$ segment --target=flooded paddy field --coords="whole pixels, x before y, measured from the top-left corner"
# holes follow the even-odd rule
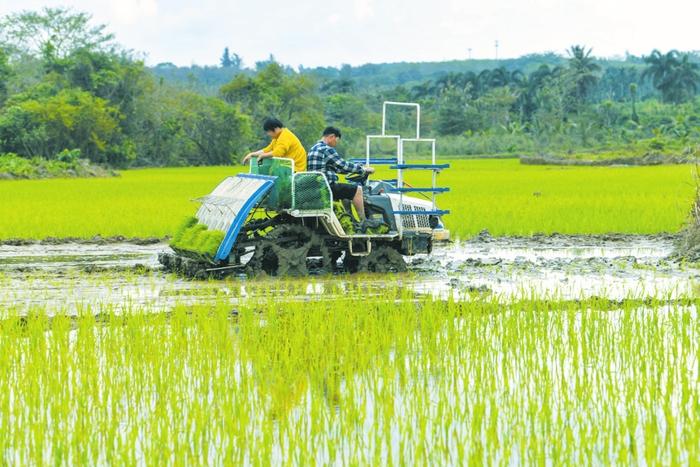
[[[87,243],[0,245],[0,305],[17,309],[46,305],[70,309],[93,304],[123,306],[146,305],[161,309],[180,303],[197,303],[225,298],[234,303],[250,297],[263,296],[303,300],[328,298],[362,287],[368,294],[379,293],[390,283],[432,296],[462,298],[474,293],[487,294],[504,300],[533,295],[543,298],[579,299],[593,297],[615,299],[656,297],[669,299],[692,295],[700,279],[700,268],[683,264],[672,258],[675,237],[668,235],[642,236],[611,235],[607,236],[555,236],[495,238],[485,234],[470,240],[436,247],[432,254],[408,258],[410,272],[406,274],[337,275],[294,280],[273,278],[253,280],[240,275],[221,280],[193,281],[162,272],[156,256],[169,249],[165,243],[138,244],[128,243],[91,244]]]
[[[105,464],[118,458],[122,464],[140,464],[157,458],[166,463],[251,464],[456,464],[653,464],[694,465],[700,458],[700,322],[695,295],[700,269],[673,260],[674,236],[554,236],[527,238],[493,238],[485,234],[468,241],[437,247],[431,255],[409,258],[409,274],[338,275],[292,279],[231,277],[224,280],[193,281],[162,272],[156,258],[166,244],[107,243],[0,245],[0,365],[0,441],[3,462],[10,464]]]

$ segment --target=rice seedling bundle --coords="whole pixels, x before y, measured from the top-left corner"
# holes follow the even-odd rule
[[[173,249],[186,252],[193,252],[211,260],[215,257],[217,251],[224,238],[224,233],[217,230],[208,230],[206,226],[199,223],[195,217],[187,217],[176,231],[171,240],[170,245]]]

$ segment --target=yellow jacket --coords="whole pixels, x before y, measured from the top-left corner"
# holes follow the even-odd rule
[[[273,139],[268,146],[262,150],[266,153],[272,152],[273,157],[288,158],[294,160],[294,171],[297,172],[305,171],[307,164],[307,156],[306,151],[298,138],[287,128],[283,128],[279,136]]]

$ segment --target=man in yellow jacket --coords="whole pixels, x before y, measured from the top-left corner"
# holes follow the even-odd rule
[[[300,172],[305,171],[307,163],[306,151],[300,141],[289,129],[285,128],[283,124],[279,119],[269,118],[263,122],[263,129],[272,139],[269,145],[262,149],[248,154],[243,159],[243,164],[247,164],[251,157],[256,156],[260,159],[271,157],[286,158],[294,160],[294,172]]]

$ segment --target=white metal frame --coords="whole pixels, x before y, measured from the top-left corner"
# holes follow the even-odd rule
[[[416,139],[420,139],[420,104],[416,103],[411,103],[388,101],[383,102],[382,119],[382,135],[386,135],[386,117],[387,107],[392,106],[408,107],[412,107],[416,108]]]
[[[436,140],[431,138],[421,138],[420,134],[421,114],[420,104],[416,103],[388,101],[384,101],[382,109],[382,130],[380,135],[367,135],[366,146],[366,161],[369,165],[371,158],[371,139],[376,138],[392,138],[397,140],[397,171],[396,184],[397,188],[401,189],[405,187],[403,170],[400,166],[405,164],[404,147],[404,142],[431,143],[431,164],[436,166]],[[416,108],[416,120],[415,137],[409,138],[404,138],[399,135],[387,135],[387,109],[392,106]],[[432,209],[437,210],[436,194],[435,189],[437,186],[437,170],[433,168],[432,175]],[[402,216],[404,215],[396,214],[395,218],[399,234],[402,235],[404,230]],[[399,205],[397,210],[403,210],[404,200],[404,193],[399,191]]]
[[[401,135],[386,135],[383,134],[379,135],[366,135],[366,162],[369,166],[371,157],[371,139],[396,139],[397,162],[398,160],[398,153],[400,150],[400,145]]]
[[[402,138],[399,142],[402,159],[401,164],[405,163],[404,152],[404,142],[425,143],[431,143],[431,164],[436,165],[436,140],[427,138]],[[400,174],[397,178],[397,185],[399,188],[403,188],[403,169],[397,169]],[[437,184],[437,170],[432,170],[432,189],[436,188]],[[432,209],[437,210],[436,197],[436,193],[432,192]],[[403,193],[399,194],[403,197]]]

